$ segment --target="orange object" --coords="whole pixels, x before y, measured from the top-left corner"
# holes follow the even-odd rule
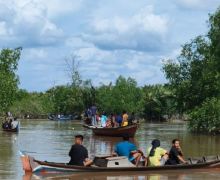
[[[23,167],[23,170],[26,172],[32,172],[31,164],[30,163],[29,156],[25,155],[26,156],[22,156],[21,159]]]

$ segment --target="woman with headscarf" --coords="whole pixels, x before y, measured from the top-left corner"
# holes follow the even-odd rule
[[[152,166],[160,166],[164,165],[166,161],[168,158],[168,154],[166,150],[160,147],[160,141],[158,139],[154,139],[151,144],[152,144],[152,147],[148,148],[147,153],[147,159],[145,165]]]

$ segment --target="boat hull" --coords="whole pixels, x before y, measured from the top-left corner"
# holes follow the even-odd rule
[[[127,134],[131,137],[135,137],[134,136],[138,127],[137,123],[132,125],[122,127],[112,128],[104,128],[96,127],[92,126],[84,125],[84,127],[91,129],[95,135],[104,136],[121,137],[125,135],[126,134]]]
[[[196,169],[202,169],[215,168],[220,167],[220,161],[215,161],[208,163],[199,164],[187,165],[179,165],[175,166],[171,165],[167,166],[147,167],[115,167],[111,168],[105,167],[85,167],[75,166],[63,164],[49,163],[50,162],[35,161],[40,164],[39,165],[37,168],[35,168],[33,172],[48,173],[56,173],[61,172],[59,173],[66,172],[125,172],[136,171],[153,172],[158,171],[158,172],[170,170],[174,171],[177,170]]]
[[[23,168],[25,172],[39,173],[41,174],[56,173],[73,172],[71,173],[90,172],[129,172],[133,171],[154,172],[171,171],[191,169],[205,169],[216,168],[220,168],[220,161],[218,157],[213,160],[202,162],[197,162],[194,164],[169,165],[164,166],[148,167],[140,166],[142,167],[135,167],[137,166],[129,167],[106,167],[92,166],[86,167],[82,166],[68,165],[64,163],[58,163],[43,161],[36,160],[33,158],[26,155],[22,155],[21,159],[22,159]]]

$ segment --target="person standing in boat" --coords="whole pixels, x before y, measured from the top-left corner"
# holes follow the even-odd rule
[[[111,127],[115,127],[116,125],[115,115],[112,113],[110,115]]]
[[[168,158],[168,154],[166,150],[160,147],[160,141],[158,139],[154,139],[151,144],[152,144],[152,147],[148,148],[147,153],[147,157],[145,162],[145,166],[161,166],[165,165],[166,162]]]
[[[97,125],[96,119],[97,107],[96,108],[95,104],[93,104],[90,109],[91,111],[92,124],[93,126]]]
[[[101,124],[101,118],[98,112],[96,114],[96,118],[97,126],[99,126],[100,128]]]
[[[122,122],[122,126],[127,126],[128,124],[128,115],[126,111],[123,111],[122,120],[123,118]]]
[[[139,150],[137,148],[134,144],[129,141],[129,135],[127,134],[126,133],[123,137],[123,141],[118,143],[117,145],[116,143],[115,149],[115,153],[119,156],[126,156],[129,160],[131,162],[137,166],[143,153]]]
[[[116,127],[120,127],[122,123],[122,119],[123,121],[121,114],[119,113],[118,112],[115,118],[115,125]]]
[[[176,165],[181,163],[185,164],[188,163],[184,160],[182,151],[180,145],[180,141],[179,139],[175,139],[173,140],[172,141],[172,146],[169,153],[169,158],[167,162],[165,163],[168,165]]]
[[[83,140],[83,136],[81,135],[77,135],[75,136],[74,145],[73,144],[69,152],[70,159],[71,158],[68,164],[71,165],[84,166],[88,166],[92,164],[92,160],[88,159],[88,151],[82,144]]]

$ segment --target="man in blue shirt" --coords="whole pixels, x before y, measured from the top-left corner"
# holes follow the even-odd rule
[[[116,152],[118,156],[124,156],[128,157],[129,161],[136,165],[137,166],[139,162],[142,155],[142,153],[139,149],[138,151],[137,148],[134,144],[129,141],[129,135],[127,134],[123,136],[123,141],[118,143],[119,144],[116,144],[115,148],[115,152]]]

